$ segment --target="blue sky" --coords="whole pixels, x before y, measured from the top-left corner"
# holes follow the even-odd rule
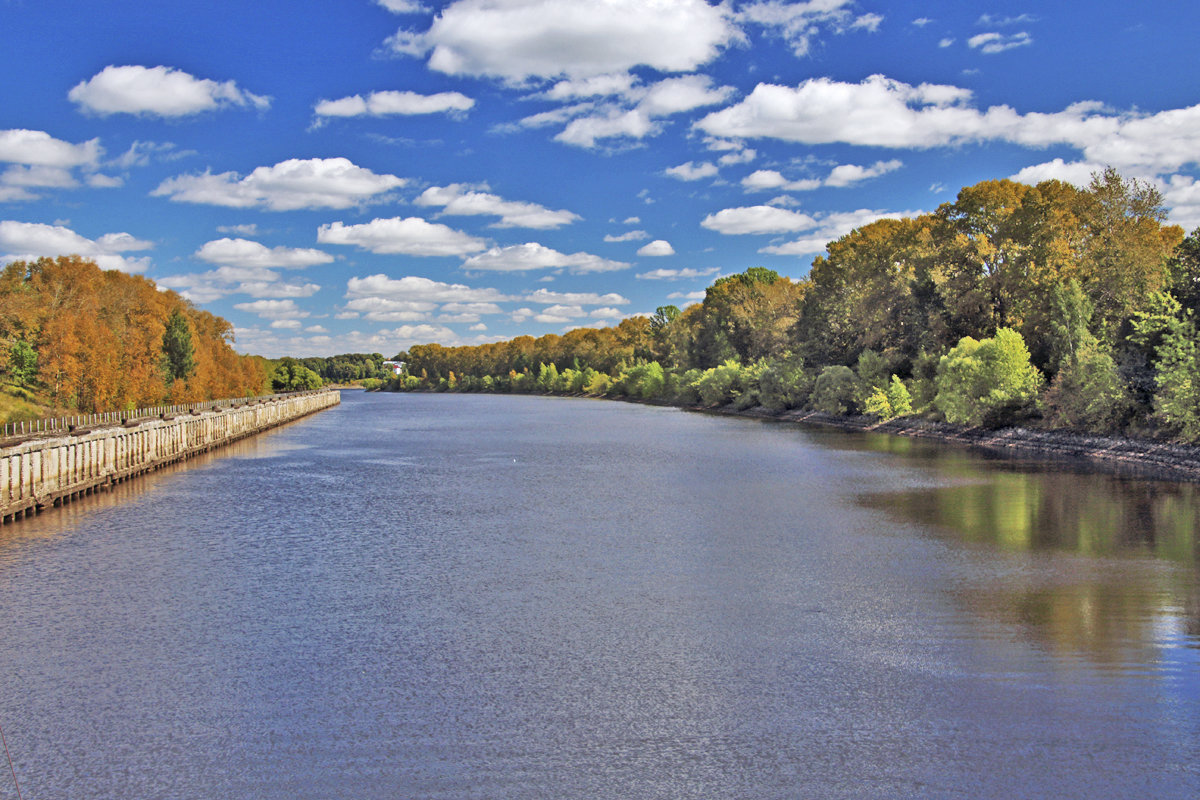
[[[1194,37],[1200,29],[1200,4],[1176,2],[963,3],[945,0],[706,3],[702,0],[309,0],[238,2],[0,0],[0,260],[77,252],[107,267],[144,274],[235,324],[238,350],[270,356],[399,351],[415,343],[466,344],[617,322],[668,303],[685,306],[718,276],[762,265],[799,279],[826,242],[878,217],[932,211],[966,185],[993,178],[1086,180],[1107,164],[1162,189],[1173,220],[1190,231],[1200,224],[1200,100]]]

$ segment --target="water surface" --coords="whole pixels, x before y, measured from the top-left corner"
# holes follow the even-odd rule
[[[959,798],[1200,797],[1200,594],[1195,531],[1200,512],[1197,487],[980,458],[960,448],[598,401],[527,397],[344,394],[342,406],[104,495],[0,529],[0,716],[25,798]]]

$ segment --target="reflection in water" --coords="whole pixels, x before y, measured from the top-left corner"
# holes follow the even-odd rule
[[[912,491],[868,494],[861,499],[866,506],[888,510],[902,518],[942,529],[963,540],[990,543],[1008,550],[1064,550],[1085,555],[1125,555],[1142,554],[1190,564],[1197,563],[1197,530],[1200,487],[1092,473],[1005,469],[1003,462],[990,462],[998,466],[987,471],[979,467],[988,463],[977,461],[964,469],[943,463],[938,466],[952,478],[971,482]]]
[[[961,448],[936,446],[892,436],[873,435],[858,445],[872,451],[904,454],[943,479],[938,485],[924,488],[862,494],[859,503],[926,529],[954,542],[971,542],[1015,553],[1058,553],[1078,556],[1069,571],[1048,575],[1036,569],[1006,571],[1001,578],[959,588],[954,597],[982,621],[1019,627],[1059,658],[1083,657],[1098,668],[1137,673],[1158,674],[1200,669],[1200,597],[1195,569],[1200,562],[1200,487],[1059,465],[976,458]],[[1185,658],[1161,659],[1164,650],[1181,647],[1193,652]],[[1183,569],[1162,570],[1155,560],[1180,563]]]

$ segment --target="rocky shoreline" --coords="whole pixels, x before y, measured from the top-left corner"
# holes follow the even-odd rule
[[[723,409],[715,409],[718,413],[857,431],[885,433],[963,445],[993,454],[1045,461],[1064,461],[1148,477],[1200,482],[1200,446],[1195,446],[1121,437],[1093,435],[1061,430],[1041,430],[1017,427],[997,429],[973,428],[909,417],[883,421],[864,416],[846,417],[817,412],[792,410],[777,413],[761,407],[739,410],[731,406]]]

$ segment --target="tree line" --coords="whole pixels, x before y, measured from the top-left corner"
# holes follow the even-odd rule
[[[269,364],[263,359],[234,352],[232,326],[226,320],[199,309],[174,292],[162,290],[145,277],[100,269],[94,262],[73,255],[9,263],[0,274],[0,373],[9,395],[31,400],[35,409],[86,413],[261,394],[268,389]]]
[[[923,216],[875,221],[831,242],[802,281],[759,267],[716,280],[701,303],[686,308],[662,306],[652,316],[627,319],[614,328],[585,329],[468,347],[416,346],[395,357],[407,363],[406,373],[390,382],[391,389],[574,393],[712,406],[803,408],[838,414],[870,414],[883,418],[915,413],[968,425],[1038,424],[1080,430],[1200,441],[1200,342],[1194,317],[1200,302],[1200,228],[1185,237],[1182,228],[1167,224],[1162,195],[1153,186],[1107,169],[1082,189],[1055,180],[1030,186],[1008,180],[985,181],[960,191],[956,199]]]

